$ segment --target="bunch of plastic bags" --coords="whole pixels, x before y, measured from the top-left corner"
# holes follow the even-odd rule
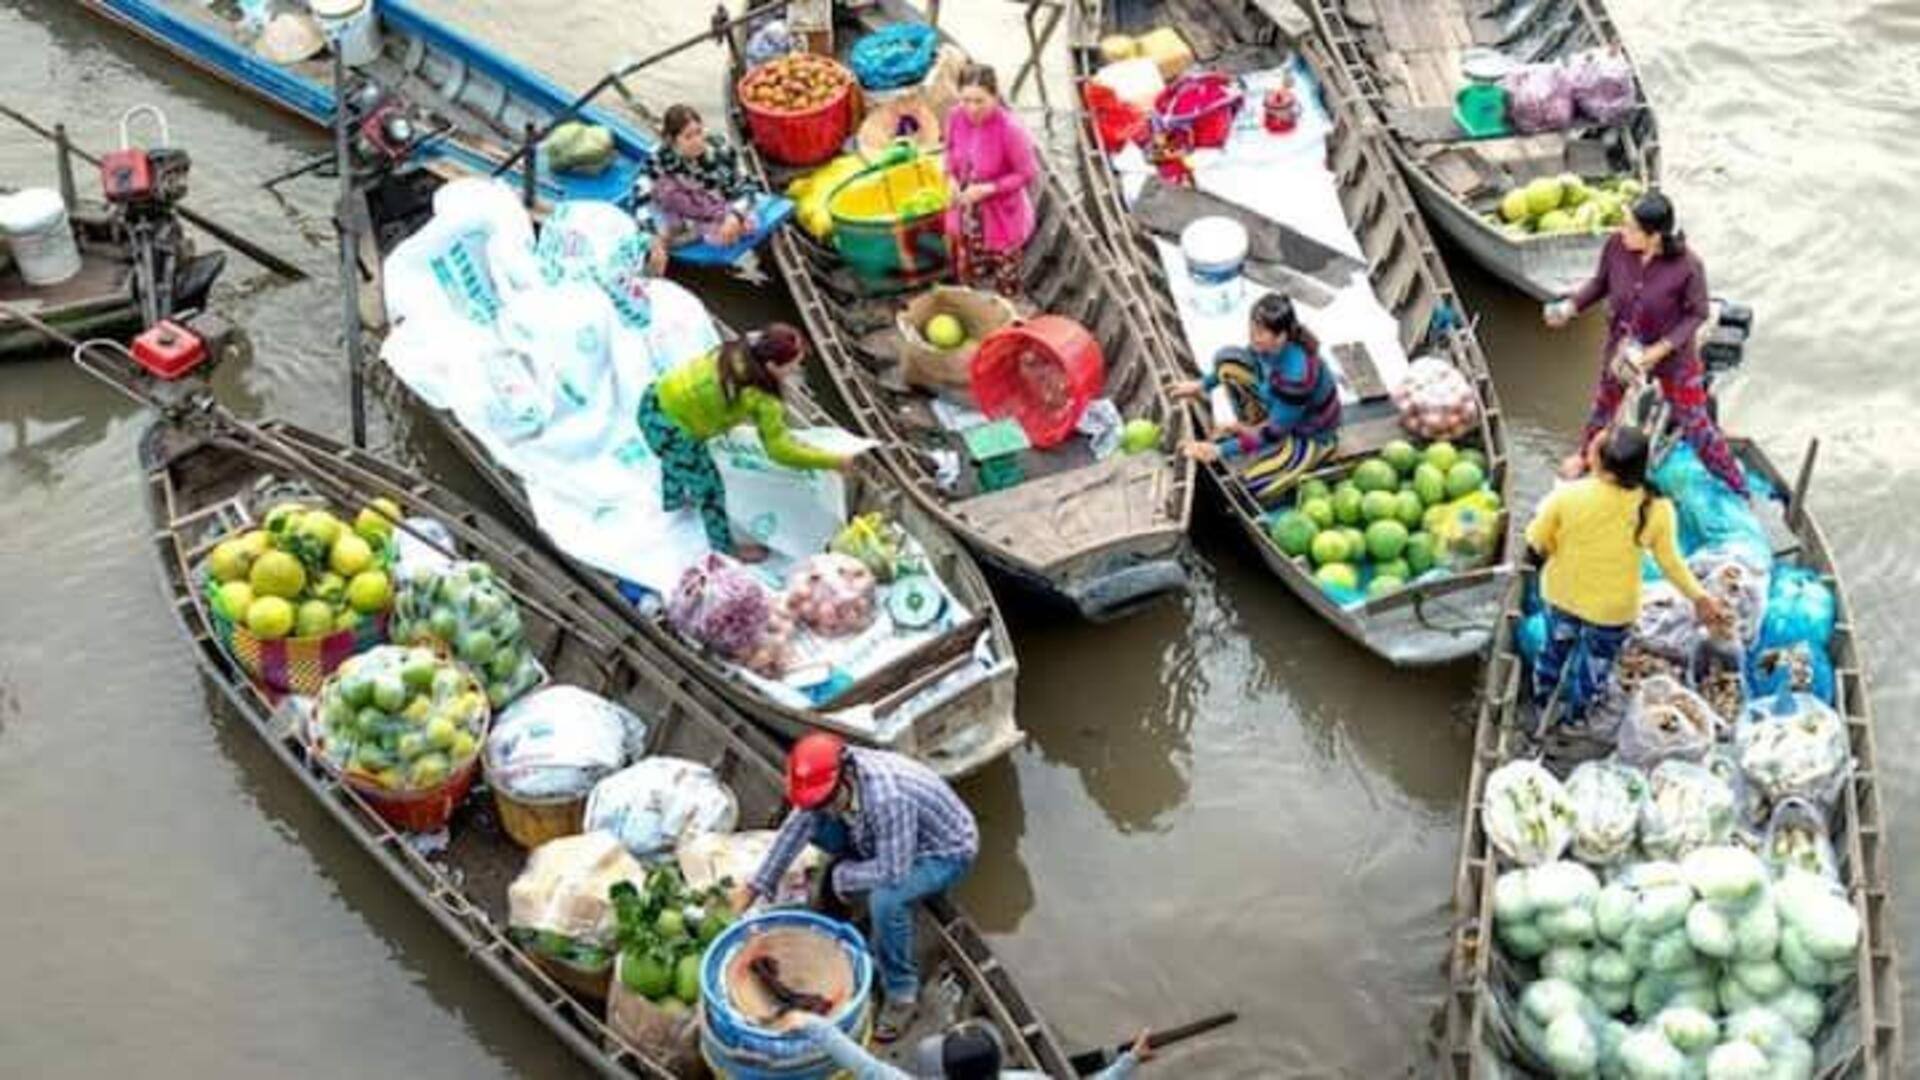
[[[864,563],[848,555],[828,553],[810,557],[798,567],[790,579],[785,597],[786,608],[799,623],[815,633],[828,637],[842,637],[858,633],[871,626],[875,618],[875,575]]]
[[[560,685],[539,689],[516,702],[497,718],[486,743],[488,783],[516,798],[541,799],[582,796],[644,750],[647,724],[625,708],[576,686]]]
[[[1669,759],[1700,761],[1715,742],[1719,726],[1712,710],[1704,701],[1675,678],[1657,675],[1640,684],[1631,700],[1626,717],[1617,734],[1617,754],[1622,763],[1649,769]]]
[[[696,834],[711,832],[731,833],[738,819],[738,803],[732,791],[705,765],[674,757],[648,757],[594,785],[585,810],[583,828],[589,832],[601,830],[611,833],[637,858],[668,852]]]
[[[1501,80],[1509,98],[1508,119],[1514,128],[1523,133],[1559,131],[1573,126],[1577,116],[1596,124],[1612,125],[1627,117],[1639,100],[1631,66],[1624,56],[1605,50],[1588,50],[1561,61],[1527,64],[1516,68]]]
[[[762,674],[779,675],[790,663],[792,624],[783,607],[753,572],[725,555],[711,553],[686,570],[667,601],[668,622],[684,636]]]

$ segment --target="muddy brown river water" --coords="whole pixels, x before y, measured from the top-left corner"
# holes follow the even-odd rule
[[[46,360],[0,370],[0,1074],[15,1076],[574,1075],[578,1065],[373,868],[242,727],[216,714],[155,586],[132,455],[144,417],[64,364]],[[1437,999],[1464,786],[1474,669],[1412,675],[1385,670],[1312,619],[1217,519],[1202,513],[1192,595],[1113,626],[1090,627],[1014,612],[1028,748],[964,785],[983,825],[985,853],[961,895],[1070,1043],[1089,1043],[1231,1007],[1242,1022],[1170,1055],[1146,1075],[1386,1077],[1420,1072],[1420,1038]],[[1908,516],[1920,502],[1920,394],[1910,366],[1920,347],[1920,219],[1913,214],[1913,102],[1920,97],[1920,3],[1614,0],[1660,113],[1671,190],[1718,291],[1753,303],[1760,327],[1746,368],[1724,392],[1726,418],[1789,463],[1822,438],[1813,505],[1836,542],[1870,660],[1903,939],[1920,942],[1920,850],[1919,679],[1905,635],[1920,628],[1920,550]],[[0,0],[0,102],[71,126],[82,145],[110,146],[118,113],[138,101],[162,104],[195,160],[193,205],[301,262],[315,279],[282,285],[236,257],[217,299],[253,331],[259,354],[218,381],[234,406],[343,434],[347,419],[327,181],[298,181],[272,196],[259,182],[325,148],[325,141],[54,0]],[[1519,442],[1515,453],[1536,490],[1583,413],[1597,329],[1548,338],[1531,308],[1456,258],[1452,266],[1481,326]],[[478,34],[574,84],[701,24],[704,4],[435,0]],[[472,493],[480,484],[409,417],[374,413],[374,440]],[[717,104],[719,53],[696,51],[644,81],[646,96]],[[1016,54],[1018,7],[948,3],[960,38],[1007,61]],[[0,177],[50,180],[51,153],[24,131],[0,125]],[[777,314],[785,298],[776,285],[719,288],[715,305],[741,322]]]

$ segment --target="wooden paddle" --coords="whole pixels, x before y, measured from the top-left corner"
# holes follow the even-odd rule
[[[1192,1038],[1237,1021],[1237,1012],[1228,1011],[1209,1016],[1183,1025],[1149,1033],[1147,1039],[1149,1048],[1156,1049]],[[1120,1044],[1092,1049],[1071,1055],[1070,1062],[1078,1075],[1090,1075],[1106,1067],[1132,1048],[1132,1040]]]

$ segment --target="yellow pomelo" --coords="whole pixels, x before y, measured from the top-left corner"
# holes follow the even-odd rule
[[[290,600],[299,595],[306,585],[306,573],[298,558],[284,551],[270,550],[255,560],[249,574],[249,581],[255,593],[263,597],[277,597]]]
[[[246,620],[248,628],[255,636],[264,640],[274,640],[286,637],[295,626],[295,612],[293,607],[285,598],[268,595],[254,600],[247,610]]]
[[[354,533],[342,533],[333,541],[329,557],[329,566],[333,572],[344,577],[351,578],[368,569],[374,560],[372,546],[361,536]]]
[[[352,577],[347,588],[348,602],[355,611],[365,614],[373,614],[384,610],[390,605],[392,597],[391,585],[386,574],[378,570],[366,570]]]
[[[221,582],[238,582],[247,577],[253,557],[239,539],[229,539],[218,544],[210,555],[209,566],[214,578]]]

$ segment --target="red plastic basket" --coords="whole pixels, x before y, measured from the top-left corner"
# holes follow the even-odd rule
[[[1156,97],[1153,122],[1157,129],[1174,137],[1190,148],[1218,148],[1225,144],[1230,134],[1235,117],[1244,99],[1244,89],[1237,78],[1217,72],[1196,72],[1183,75]]]
[[[1056,315],[1043,315],[996,330],[981,341],[970,369],[972,391],[983,412],[992,417],[1013,417],[1035,447],[1048,448],[1067,440],[1087,405],[1104,390],[1104,355],[1090,331],[1074,320]]]
[[[436,787],[420,791],[390,791],[349,771],[341,774],[342,781],[353,790],[383,819],[399,831],[420,833],[435,832],[442,828],[469,793],[480,766],[480,754],[476,753],[467,763]]]
[[[806,110],[788,111],[753,103],[747,91],[757,79],[765,77],[766,67],[755,69],[741,79],[736,89],[751,141],[772,161],[791,166],[809,166],[824,162],[835,156],[855,129],[860,101],[857,85],[851,72],[834,62],[845,77],[841,90],[826,102]]]

